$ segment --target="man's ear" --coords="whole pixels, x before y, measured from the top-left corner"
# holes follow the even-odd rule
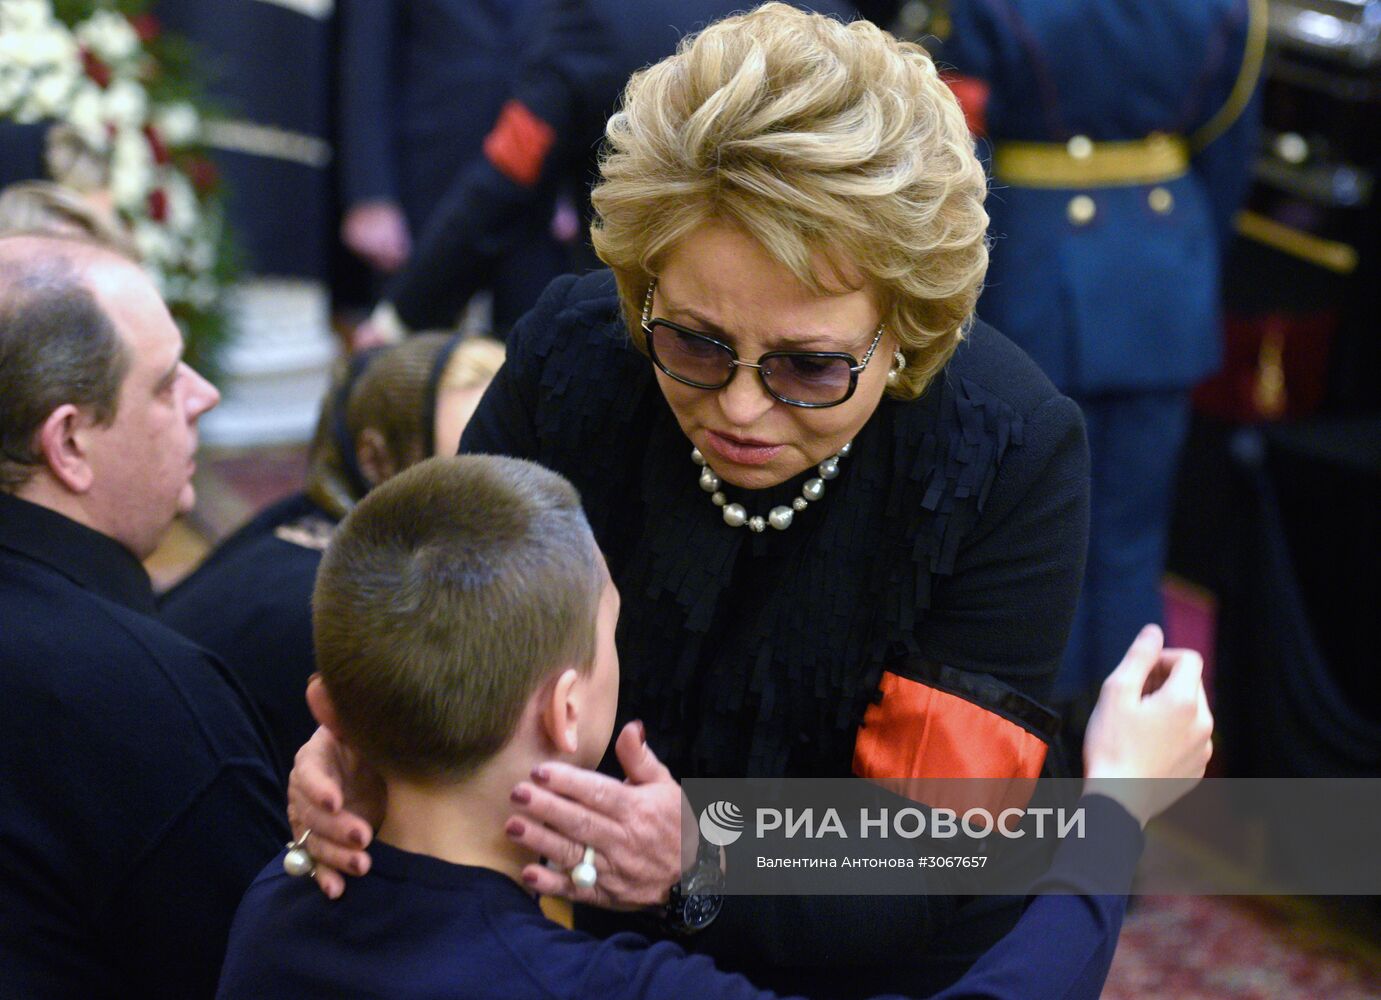
[[[541,714],[544,731],[548,738],[561,754],[573,755],[579,747],[578,730],[579,713],[577,693],[579,674],[574,668],[566,668],[547,687]]]
[[[379,485],[400,471],[388,447],[387,442],[382,432],[375,428],[367,427],[362,430],[358,436],[356,446],[356,458],[361,471],[371,487]]]
[[[89,443],[88,431],[94,428],[94,421],[75,404],[63,404],[55,409],[37,431],[37,442],[49,472],[69,491],[75,494],[86,494],[92,487],[95,476],[89,460]]]
[[[320,673],[311,674],[306,690],[306,700],[311,714],[320,726],[325,727],[338,741],[345,742],[346,738],[333,702]]]

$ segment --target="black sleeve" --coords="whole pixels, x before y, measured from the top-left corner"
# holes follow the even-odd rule
[[[1089,522],[1089,461],[1083,420],[1075,402],[1058,395],[1037,406],[1024,420],[1024,443],[1006,453],[981,516],[958,553],[953,574],[936,580],[932,603],[916,636],[924,656],[936,662],[997,677],[1038,702],[1048,700],[1072,622],[1083,574]]]
[[[133,996],[181,998],[209,997],[214,994],[234,913],[247,887],[289,837],[280,787],[260,760],[229,760],[132,869],[104,919],[115,959],[122,967]]]
[[[553,201],[555,184],[569,163],[584,163],[598,135],[596,108],[602,113],[614,99],[621,83],[618,56],[608,48],[608,32],[586,0],[543,0],[536,8],[509,100],[485,142],[486,153],[462,167],[424,229],[412,259],[387,286],[384,298],[392,303],[400,319],[412,330],[450,325],[465,302],[483,285],[494,266],[532,236],[529,223],[537,203]],[[494,143],[507,148],[518,135],[527,171],[513,171],[512,162],[493,154]]]
[[[342,0],[340,12],[341,28],[341,59],[339,121],[342,197],[346,209],[360,202],[375,199],[397,200],[398,192],[395,168],[396,145],[392,121],[396,115],[395,59],[398,46],[397,34],[398,0]]]
[[[532,309],[518,321],[508,338],[505,362],[491,383],[462,435],[460,453],[496,454],[524,458],[536,458],[538,450],[536,422],[545,352],[543,344],[556,334],[556,318],[577,280],[576,276],[567,275],[558,278],[549,285]]]

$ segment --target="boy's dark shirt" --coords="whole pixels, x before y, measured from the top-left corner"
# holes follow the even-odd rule
[[[633,1000],[768,1000],[744,976],[718,971],[706,955],[688,955],[672,942],[649,943],[637,934],[621,933],[603,940],[551,923],[522,887],[501,873],[403,851],[377,841],[370,847],[373,863],[369,876],[351,880],[342,898],[329,902],[309,880],[288,878],[275,858],[247,892],[234,924],[219,995],[222,1000],[292,997],[296,1000],[339,1000],[346,997],[461,998],[468,1000]],[[1125,904],[1123,895],[1051,895],[1035,899],[1017,928],[940,997],[1097,1000],[1115,948]],[[1142,845],[1141,829],[1123,809],[1104,797],[1085,798],[1088,839],[1066,842],[1041,885],[1078,891],[1126,892]]]

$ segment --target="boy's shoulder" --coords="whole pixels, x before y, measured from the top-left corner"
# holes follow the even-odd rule
[[[261,872],[245,894],[232,925],[218,998],[237,1000],[289,993],[304,1000],[370,995],[410,998],[464,997],[479,1000],[508,998],[550,1000],[546,975],[532,976],[527,968],[531,956],[547,952],[546,939],[565,932],[545,919],[537,906],[518,886],[501,874],[402,852],[377,842],[370,848],[374,863],[369,876],[349,879],[347,890],[338,901],[327,900],[311,880],[286,876],[281,853]]]
[[[707,957],[688,957],[679,947],[665,942],[654,945],[636,934],[619,934],[604,941],[550,922],[523,889],[501,873],[403,852],[377,842],[371,848],[374,863],[368,876],[351,879],[340,900],[327,901],[311,880],[290,878],[282,870],[282,853],[265,868],[246,893],[232,926],[218,998],[236,1000],[288,994],[307,1000],[331,1000],[344,995],[384,995],[401,999],[463,997],[469,1000],[614,1000],[637,997],[759,997],[746,980],[718,972]]]

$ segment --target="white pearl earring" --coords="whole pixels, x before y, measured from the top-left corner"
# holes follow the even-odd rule
[[[906,368],[906,360],[904,355],[899,349],[894,352],[894,364],[892,368],[888,373],[886,378],[889,384],[894,384],[899,380],[901,372]]]

